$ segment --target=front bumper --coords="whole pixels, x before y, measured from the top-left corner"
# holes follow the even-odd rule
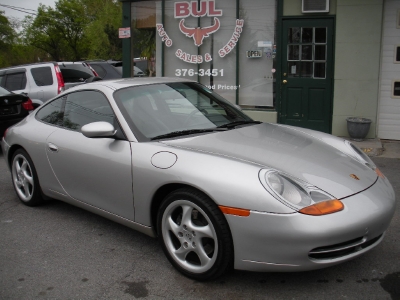
[[[382,241],[385,231],[389,225],[394,213],[395,203],[395,197],[393,189],[387,179],[379,178],[375,184],[365,191],[342,200],[345,206],[344,211],[322,216],[310,216],[298,213],[288,214],[275,214],[252,211],[249,217],[241,217],[230,215],[226,215],[233,236],[235,255],[235,269],[254,271],[303,271],[322,268],[337,264],[354,258],[372,249]]]

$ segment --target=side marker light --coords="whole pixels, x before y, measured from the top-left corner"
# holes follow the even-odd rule
[[[376,167],[375,171],[378,176],[384,179],[385,177],[383,173],[377,168]]]
[[[220,210],[225,214],[240,216],[247,217],[250,215],[250,210],[238,208],[229,207],[225,206],[219,206]]]

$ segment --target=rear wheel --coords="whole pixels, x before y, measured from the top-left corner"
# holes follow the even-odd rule
[[[174,267],[188,277],[198,280],[208,280],[216,278],[232,267],[233,257],[233,247],[232,240],[229,228],[224,216],[215,203],[205,195],[197,191],[190,189],[183,189],[173,192],[167,196],[161,205],[158,215],[158,229],[159,239],[165,254]]]
[[[26,151],[22,149],[18,149],[14,154],[12,160],[12,179],[15,190],[19,198],[25,205],[32,206],[41,205],[44,201],[42,197],[35,168],[32,161],[30,157]]]

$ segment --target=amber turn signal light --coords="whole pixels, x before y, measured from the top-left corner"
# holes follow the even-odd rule
[[[344,206],[342,202],[336,199],[332,200],[331,200],[320,202],[315,204],[304,208],[299,211],[300,213],[310,215],[316,216],[329,214],[334,213],[340,211],[344,209]]]
[[[376,167],[375,171],[378,176],[382,178],[385,178],[384,174],[377,168]]]
[[[237,216],[248,217],[250,214],[250,210],[237,208],[232,207],[220,206],[219,205],[220,210],[225,214],[235,215]]]

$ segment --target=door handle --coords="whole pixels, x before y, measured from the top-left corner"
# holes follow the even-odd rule
[[[287,80],[283,80],[283,84],[286,84],[287,82]]]
[[[48,143],[48,147],[50,151],[51,150],[53,152],[58,152],[58,147],[52,143]]]

